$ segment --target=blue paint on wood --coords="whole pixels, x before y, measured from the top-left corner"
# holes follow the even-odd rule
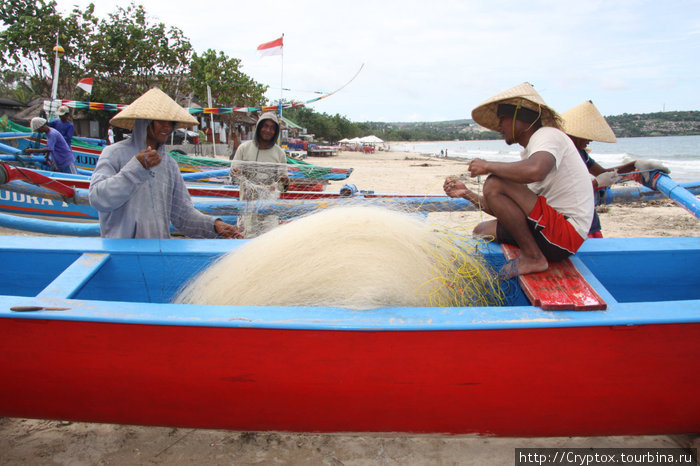
[[[329,307],[284,307],[172,305],[168,303],[183,281],[221,255],[242,245],[246,241],[206,240],[109,240],[97,239],[4,237],[0,243],[0,259],[6,266],[0,273],[0,318],[58,319],[160,325],[383,331],[392,330],[504,329],[585,326],[628,326],[667,323],[700,323],[700,276],[693,271],[700,258],[700,238],[603,239],[587,241],[573,260],[584,267],[581,272],[604,298],[611,297],[608,310],[584,312],[566,311],[543,311],[526,304],[518,298],[505,307],[448,308],[404,308],[392,307],[361,311]],[[94,261],[94,271],[86,263],[83,271],[74,274],[71,269],[84,253],[109,254],[109,260]],[[43,311],[26,313],[11,312],[12,306],[68,307],[60,312]],[[490,245],[487,254],[495,260],[503,260],[497,245]],[[60,278],[74,275],[62,290]],[[64,299],[74,293],[76,299]]]

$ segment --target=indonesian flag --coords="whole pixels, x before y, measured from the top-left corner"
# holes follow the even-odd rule
[[[263,56],[282,55],[283,41],[284,34],[281,38],[262,44],[257,47],[258,52]]]
[[[84,78],[80,80],[79,80],[76,86],[82,89],[88,93],[91,93],[91,91],[93,84],[93,78]]]

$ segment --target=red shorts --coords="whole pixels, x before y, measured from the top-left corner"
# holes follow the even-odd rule
[[[548,260],[556,261],[561,260],[575,253],[583,243],[585,238],[581,237],[566,217],[551,207],[543,196],[538,196],[536,204],[528,215],[528,225],[538,246]],[[497,226],[497,242],[517,245],[513,237],[499,222]]]

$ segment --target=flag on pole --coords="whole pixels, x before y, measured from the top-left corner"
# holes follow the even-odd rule
[[[84,78],[80,80],[79,80],[76,86],[82,89],[88,93],[91,93],[91,91],[93,84],[93,78]]]
[[[262,44],[257,47],[258,52],[260,52],[261,56],[282,55],[283,41],[283,36],[275,40]]]

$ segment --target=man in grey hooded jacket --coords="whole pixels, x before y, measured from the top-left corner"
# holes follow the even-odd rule
[[[251,238],[259,235],[274,228],[279,225],[279,217],[275,215],[261,215],[257,213],[256,202],[278,199],[281,191],[286,191],[289,184],[286,165],[286,153],[276,144],[280,129],[277,116],[273,113],[268,112],[262,114],[257,122],[253,139],[240,145],[235,153],[230,174],[232,183],[239,185],[241,200],[248,201],[246,209],[238,218],[239,225],[245,232],[246,237]]]
[[[237,228],[211,216],[203,214],[195,209],[181,175],[176,161],[165,153],[164,144],[176,124],[191,125],[197,121],[159,89],[153,88],[112,119],[111,124],[133,130],[131,138],[106,147],[98,160],[89,189],[90,204],[98,211],[102,238],[170,238],[170,222],[181,233],[193,238],[213,238],[219,236],[230,238],[242,238]]]

